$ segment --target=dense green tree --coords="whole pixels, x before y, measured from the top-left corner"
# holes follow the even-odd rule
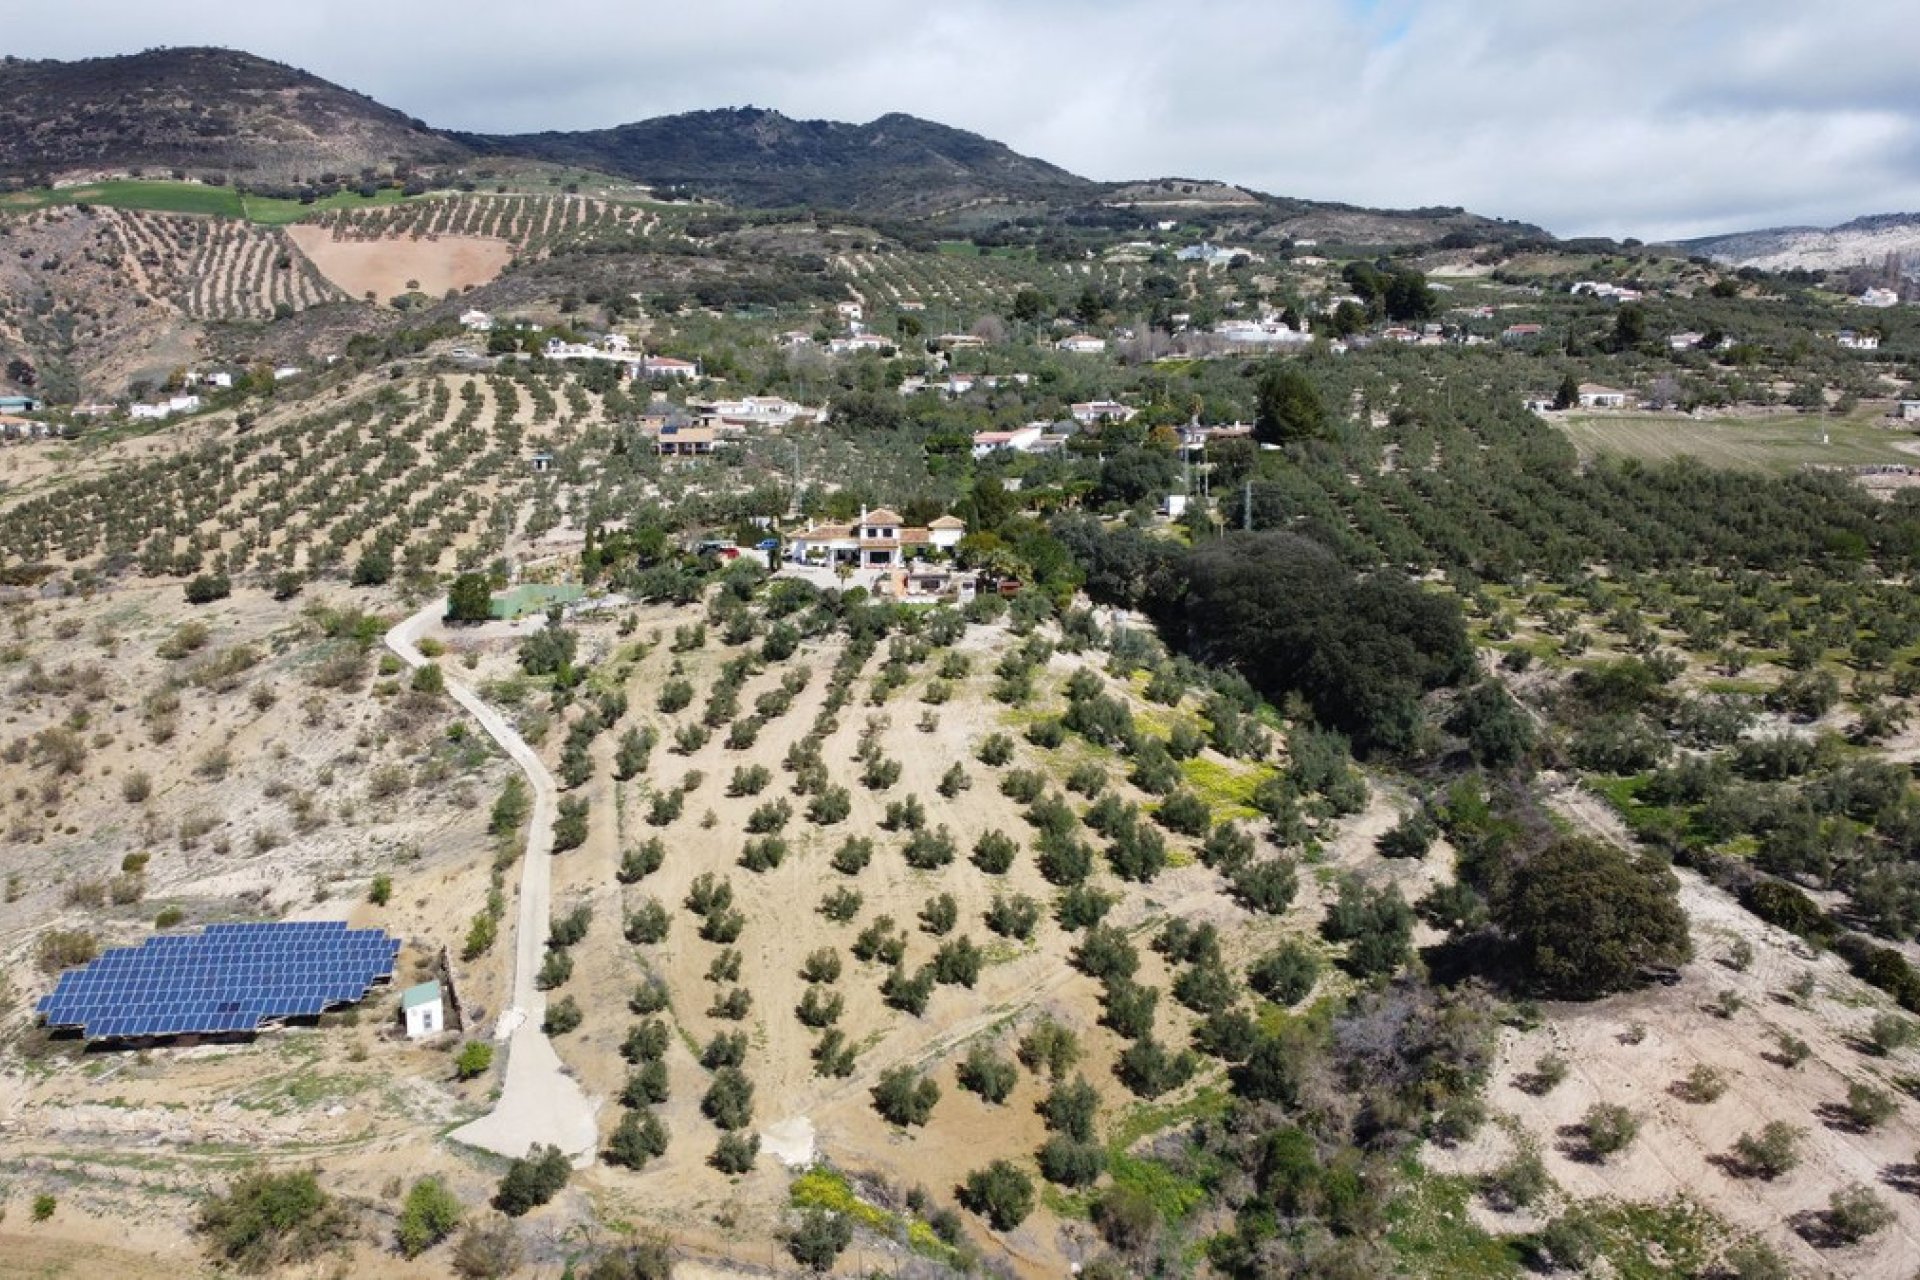
[[[1646,859],[1635,859],[1613,846],[1589,839],[1564,837],[1528,858],[1511,873],[1510,884],[1494,903],[1494,920],[1512,941],[1528,980],[1542,991],[1564,998],[1588,999],[1633,987],[1649,967],[1681,964],[1692,955],[1685,914],[1677,903],[1678,883],[1670,869]]]
[[[1255,436],[1260,442],[1279,444],[1315,438],[1326,434],[1328,427],[1326,410],[1312,381],[1295,366],[1275,362],[1262,373],[1257,384]]]

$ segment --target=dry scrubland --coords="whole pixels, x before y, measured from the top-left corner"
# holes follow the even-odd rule
[[[754,1086],[745,1134],[809,1123],[820,1155],[880,1212],[913,1221],[900,1192],[921,1185],[943,1206],[964,1174],[998,1157],[1027,1169],[1049,1134],[1035,1108],[1054,1083],[1022,1065],[998,1105],[961,1086],[960,1065],[980,1047],[1007,1063],[1042,1020],[1073,1030],[1099,1101],[1095,1134],[1124,1178],[1161,1130],[1217,1107],[1220,1065],[1199,1057],[1192,1078],[1148,1100],[1120,1078],[1129,1038],[1103,1024],[1103,987],[1073,963],[1086,934],[1059,922],[1060,885],[1044,875],[1028,788],[1084,813],[1093,783],[1147,816],[1165,801],[1128,780],[1133,762],[1070,731],[1046,747],[1071,685],[1123,703],[1151,737],[1205,725],[1197,696],[1149,701],[1145,678],[1108,675],[1104,652],[1063,653],[1051,628],[1024,639],[1000,624],[968,627],[951,645],[887,641],[857,663],[837,630],[756,662],[766,640],[663,606],[578,625],[589,681],[561,706],[516,660],[535,623],[442,633],[446,663],[510,711],[564,777],[588,709],[626,705],[584,748],[591,766],[567,795],[590,804],[584,839],[554,861],[554,917],[591,912],[549,1001],[574,1000],[584,1017],[555,1044],[601,1106],[602,1139],[612,1141],[645,1060],[628,1039],[650,1017],[663,1021],[665,1153],[634,1172],[601,1162],[520,1225],[531,1258],[557,1262],[586,1222],[664,1226],[694,1255],[774,1264],[794,1176],[765,1151],[738,1177],[709,1163],[724,1131],[703,1111],[718,1039]],[[86,600],[11,606],[4,672],[9,693],[8,871],[19,878],[0,917],[16,978],[0,1092],[11,1199],[0,1237],[41,1258],[51,1236],[113,1275],[131,1231],[142,1255],[197,1260],[191,1200],[251,1159],[320,1169],[324,1184],[364,1210],[354,1274],[444,1274],[443,1251],[406,1264],[385,1248],[401,1184],[438,1172],[477,1215],[500,1168],[437,1137],[484,1106],[489,1079],[455,1084],[446,1045],[410,1048],[377,1023],[393,1001],[244,1045],[82,1055],[27,1030],[29,1002],[51,981],[33,963],[48,926],[131,940],[170,904],[194,921],[225,915],[340,912],[405,934],[404,979],[446,946],[468,1005],[498,1012],[509,947],[462,954],[497,852],[483,819],[508,770],[458,733],[449,705],[384,681],[351,616],[243,595],[192,613],[184,631],[173,591],[128,589]],[[1535,1149],[1555,1190],[1517,1213],[1474,1195],[1423,1227],[1444,1245],[1468,1222],[1501,1233],[1537,1226],[1563,1196],[1616,1204],[1683,1269],[1740,1233],[1761,1232],[1818,1274],[1904,1275],[1920,1226],[1909,1187],[1919,1134],[1906,1107],[1864,1131],[1841,1113],[1853,1080],[1894,1091],[1916,1069],[1910,1048],[1876,1057],[1861,1042],[1885,1000],[1692,878],[1683,892],[1700,955],[1672,984],[1592,1006],[1551,1006],[1505,1034],[1489,1098],[1493,1120],[1463,1146],[1425,1150],[1435,1204]],[[1240,985],[1247,965],[1287,938],[1338,958],[1315,931],[1343,869],[1414,898],[1452,875],[1444,840],[1418,860],[1379,858],[1374,843],[1412,804],[1400,785],[1376,778],[1363,809],[1323,821],[1288,908],[1276,915],[1250,910],[1190,836],[1164,832],[1166,867],[1139,880],[1117,876],[1091,830],[1088,886],[1112,897],[1103,923],[1134,944],[1137,984],[1158,989],[1151,1038],[1177,1052],[1200,1019],[1173,994],[1184,969],[1150,946],[1167,919],[1214,925],[1235,1001],[1269,1022],[1284,1015]],[[967,1213],[966,1232],[1022,1275],[1049,1275],[1100,1250],[1081,1194],[1057,1187],[1006,1233]],[[1864,1247],[1816,1249],[1795,1232],[1834,1188],[1855,1180],[1879,1185],[1899,1221]],[[1246,801],[1286,756],[1233,760],[1209,749],[1180,767],[1174,790],[1204,797],[1217,819],[1252,819]],[[887,915],[909,977],[971,940],[978,974],[931,982],[919,1015],[882,998],[891,965],[856,958],[855,943]],[[1730,1158],[1739,1136],[1781,1118],[1802,1128],[1797,1168],[1762,1180]],[[895,1066],[934,1081],[940,1094],[923,1124],[895,1125],[877,1114],[872,1089]],[[1628,1106],[1641,1128],[1625,1152],[1595,1159],[1581,1127],[1594,1102]],[[1019,894],[1041,907],[1030,941],[995,933],[983,914]],[[1044,641],[1025,702],[1003,702],[1006,657]],[[902,1246],[866,1232],[842,1263],[906,1259]],[[1624,837],[1597,803],[1569,794],[1568,822]],[[992,830],[1016,846],[1004,874],[977,865],[975,847]],[[843,1075],[821,1071],[814,1052],[835,1029],[854,1056]],[[703,875],[731,887],[731,908],[689,909]],[[666,1007],[641,1016],[628,1003],[651,975],[665,983]],[[821,915],[822,899],[851,889],[860,903],[845,923]],[[28,1197],[57,1194],[52,1221],[29,1225]],[[811,806],[840,787],[846,814],[817,822]],[[667,924],[659,942],[634,923],[657,901]],[[1302,1007],[1352,981],[1329,968]],[[388,906],[364,901],[377,872],[393,878]],[[922,916],[942,893],[954,901],[951,926]],[[1787,1066],[1782,1034],[1807,1042],[1807,1060]],[[931,1258],[946,1250],[923,1224],[910,1235]],[[979,759],[997,733],[1012,745],[1002,764]],[[1411,1250],[1416,1273],[1462,1274]],[[791,750],[818,728],[818,765]]]

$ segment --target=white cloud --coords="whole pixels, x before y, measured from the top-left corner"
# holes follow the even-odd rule
[[[864,120],[897,109],[977,131],[1091,177],[1214,176],[1277,194],[1395,206],[1449,204],[1540,223],[1561,234],[1682,235],[1920,207],[1920,31],[1907,0],[1849,0],[1843,17],[1794,0],[1221,0],[959,0],[911,8],[890,0],[849,0],[829,6],[726,0],[695,6],[592,0],[471,0],[456,8],[363,0],[310,0],[300,6],[74,0],[14,17],[8,43],[17,55],[77,57],[165,44],[221,43],[305,67],[440,126],[499,132],[598,127],[670,112],[751,103],[799,116]]]

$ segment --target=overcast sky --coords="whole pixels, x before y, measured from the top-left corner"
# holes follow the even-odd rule
[[[753,104],[800,117],[865,121],[898,110],[973,130],[1091,178],[1209,177],[1277,194],[1387,206],[1450,205],[1538,223],[1557,233],[1666,238],[1920,209],[1920,14],[1913,0],[1122,0],[838,0],[828,5],[779,0],[460,0],[275,0],[243,6],[228,0],[67,0],[17,8],[0,43],[16,56],[76,58],[167,45],[220,44],[295,64],[443,127],[498,133],[600,127],[678,111]]]

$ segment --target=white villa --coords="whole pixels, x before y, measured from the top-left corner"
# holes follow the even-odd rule
[[[469,309],[459,316],[458,323],[469,332],[482,333],[490,332],[494,326],[493,318],[487,313],[478,309]]]
[[[195,394],[175,395],[165,401],[153,403],[137,403],[130,406],[128,415],[135,420],[163,420],[177,414],[197,412],[202,406],[202,398]]]
[[[880,335],[869,332],[857,332],[846,336],[833,338],[828,344],[828,352],[833,355],[842,355],[864,351],[885,352],[896,348],[895,342]]]
[[[1061,340],[1055,346],[1060,350],[1073,353],[1091,354],[1104,353],[1107,349],[1107,341],[1103,338],[1079,332]]]
[[[910,558],[928,551],[950,552],[966,534],[965,522],[947,515],[933,520],[925,528],[904,526],[901,515],[887,508],[863,510],[851,524],[812,524],[787,538],[789,558],[805,563],[826,564],[850,564],[860,568],[892,569],[902,567]]]
[[[701,374],[697,363],[668,357],[654,356],[645,358],[640,362],[639,369],[641,376],[649,379],[667,377],[679,379],[696,378]]]
[[[1046,423],[1030,423],[1014,430],[1000,431],[986,431],[975,433],[972,438],[972,456],[977,460],[1000,450],[1022,453],[1032,452],[1042,441]]]
[[[1578,386],[1578,407],[1589,409],[1625,409],[1633,398],[1631,393],[1597,384],[1583,383]]]
[[[1069,407],[1073,420],[1083,426],[1091,426],[1103,421],[1128,422],[1138,415],[1138,410],[1122,403],[1104,400],[1100,401],[1074,403]]]
[[[822,411],[776,396],[751,396],[735,400],[722,400],[695,406],[705,415],[729,424],[783,426],[803,418],[818,418]]]
[[[1836,342],[1843,349],[1859,351],[1878,351],[1881,340],[1877,333],[1842,330],[1836,336]]]

